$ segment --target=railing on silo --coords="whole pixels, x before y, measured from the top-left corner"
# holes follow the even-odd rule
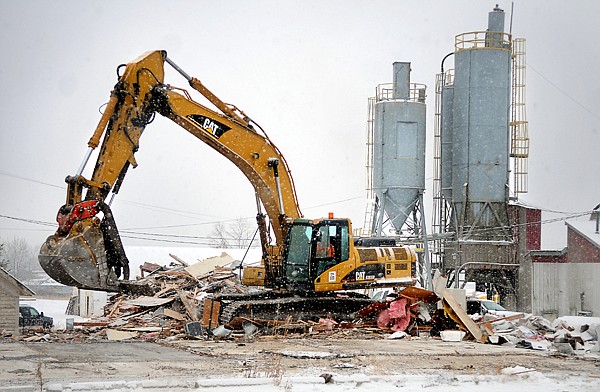
[[[478,31],[466,32],[455,36],[455,51],[475,49],[511,50],[511,46],[512,38],[511,34],[502,32]]]
[[[403,99],[410,101],[425,103],[426,95],[426,85],[418,83],[410,83],[408,86],[408,97],[403,98],[399,97],[398,92],[403,90],[406,86],[405,84],[383,83],[385,84],[379,84],[376,88],[376,94],[375,98],[376,102]]]

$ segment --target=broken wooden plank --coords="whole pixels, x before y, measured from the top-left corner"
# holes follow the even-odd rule
[[[494,336],[494,332],[490,322],[485,322],[483,323],[477,323],[481,325],[482,324],[484,327],[489,336]]]
[[[141,296],[136,298],[125,301],[124,300],[125,304],[138,306],[145,307],[149,307],[160,306],[171,302],[176,298],[172,297],[162,298],[143,296]]]
[[[23,341],[30,342],[37,342],[42,340],[43,338],[43,336],[35,335],[28,337],[22,339]]]
[[[466,312],[454,297],[446,292],[444,289],[443,300],[444,308],[451,317],[455,321],[459,324],[473,336],[478,342],[485,343],[488,337],[483,333],[478,325],[470,318]]]
[[[182,279],[194,279],[195,281],[195,277],[190,274],[184,269],[185,270],[172,270],[164,271],[160,272],[159,276],[162,277],[178,277]]]
[[[166,308],[163,309],[163,314],[168,317],[178,320],[182,321],[186,320],[186,316],[176,311]]]
[[[109,340],[117,341],[130,339],[138,336],[137,332],[127,331],[122,331],[114,329],[106,329],[106,333],[108,340]]]
[[[117,302],[113,305],[113,307],[107,317],[110,319],[111,318],[112,318],[116,311],[119,310],[121,304],[124,300],[124,298],[119,298]]]
[[[231,256],[224,252],[219,256],[211,257],[189,266],[184,269],[195,277],[203,275],[213,270],[217,267],[222,267],[231,264],[234,260]]]
[[[188,315],[192,321],[199,321],[198,318],[196,310],[196,305],[187,297],[187,293],[184,291],[180,289],[181,290],[177,290],[179,297],[187,311]]]
[[[439,270],[436,269],[432,282],[433,284],[433,291],[441,298],[447,285],[448,278],[446,275],[442,275]]]
[[[508,316],[479,322],[478,324],[491,323],[497,322],[498,321],[510,321],[523,318],[524,317],[524,313],[519,313],[517,314]]]
[[[163,288],[161,290],[154,294],[154,297],[161,297],[168,292],[172,290],[174,291],[176,290],[178,286],[177,285],[165,283]]]
[[[188,267],[189,265],[190,264],[186,262],[177,256],[169,253],[169,256],[179,263],[184,267]]]
[[[211,328],[218,326],[219,324],[220,307],[221,305],[220,301],[216,301],[211,299],[206,299],[204,302],[202,320],[202,325]]]
[[[127,320],[141,316],[150,312],[151,311],[150,309],[139,312],[137,312],[124,316],[122,316],[118,319]]]

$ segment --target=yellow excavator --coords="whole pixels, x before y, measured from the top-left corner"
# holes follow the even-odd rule
[[[137,291],[139,282],[129,279],[128,260],[107,198],[110,192],[117,194],[130,166],[137,167],[135,157],[143,131],[157,113],[171,120],[227,158],[242,171],[254,187],[258,209],[257,221],[262,253],[261,266],[243,268],[243,283],[270,289],[252,298],[222,298],[222,303],[234,303],[225,319],[234,315],[234,308],[249,308],[250,302],[255,301],[257,307],[268,307],[268,301],[289,302],[308,300],[311,307],[320,302],[351,311],[352,303],[362,306],[352,295],[336,295],[339,291],[349,292],[354,289],[414,283],[416,256],[414,250],[407,246],[396,246],[392,243],[376,244],[390,246],[356,246],[350,219],[330,217],[315,219],[304,218],[300,210],[292,177],[286,160],[261,127],[235,105],[225,103],[210,91],[196,78],[190,76],[168,57],[166,51],[150,51],[117,69],[118,79],[98,125],[88,143],[88,150],[76,174],[66,178],[67,188],[66,202],[57,213],[58,230],[40,247],[39,262],[48,275],[58,282],[78,288],[114,292]],[[190,85],[216,107],[217,111],[195,102],[187,91],[164,83],[165,62],[188,80]],[[81,176],[93,150],[101,146],[91,179]],[[338,298],[350,298],[342,305]]]

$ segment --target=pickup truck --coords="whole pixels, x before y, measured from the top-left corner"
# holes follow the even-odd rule
[[[53,318],[51,317],[45,316],[43,312],[38,312],[38,310],[33,307],[29,305],[23,304],[19,304],[19,327],[36,326],[40,326],[44,328],[51,328],[53,325]]]

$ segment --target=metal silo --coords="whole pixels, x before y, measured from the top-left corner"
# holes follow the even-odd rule
[[[497,5],[488,16],[488,28],[484,31],[477,31],[456,35],[454,52],[445,56],[441,62],[441,73],[436,76],[436,118],[434,130],[434,212],[433,235],[437,237],[433,243],[434,266],[449,276],[449,284],[456,287],[467,281],[476,282],[478,289],[499,293],[503,304],[510,306],[518,302],[517,292],[520,255],[525,253],[519,243],[521,239],[522,210],[509,205],[509,175],[513,158],[515,181],[514,194],[526,192],[526,160],[528,156],[529,141],[524,113],[524,46],[519,39],[513,41],[511,34],[504,32],[505,13]],[[454,55],[454,74],[444,72],[444,61]]]
[[[395,81],[391,84],[378,85],[376,93],[374,108],[373,160],[372,188],[379,204],[376,220],[377,234],[381,234],[384,212],[397,234],[400,232],[407,219],[413,214],[425,187],[425,117],[426,113],[425,96],[425,86],[410,83],[410,62],[397,62],[393,64]]]
[[[455,66],[452,123],[452,201],[457,222],[459,235],[481,239],[493,239],[494,231],[485,229],[508,226],[506,205],[508,199],[509,153],[509,126],[511,50],[510,43],[510,35],[503,31],[504,12],[496,7],[490,14],[487,32],[474,32],[457,35],[455,41]]]
[[[454,86],[451,84],[447,84],[442,87],[441,94],[441,141],[441,187],[442,195],[447,202],[451,202],[452,198],[452,163],[453,141],[453,112]]]

